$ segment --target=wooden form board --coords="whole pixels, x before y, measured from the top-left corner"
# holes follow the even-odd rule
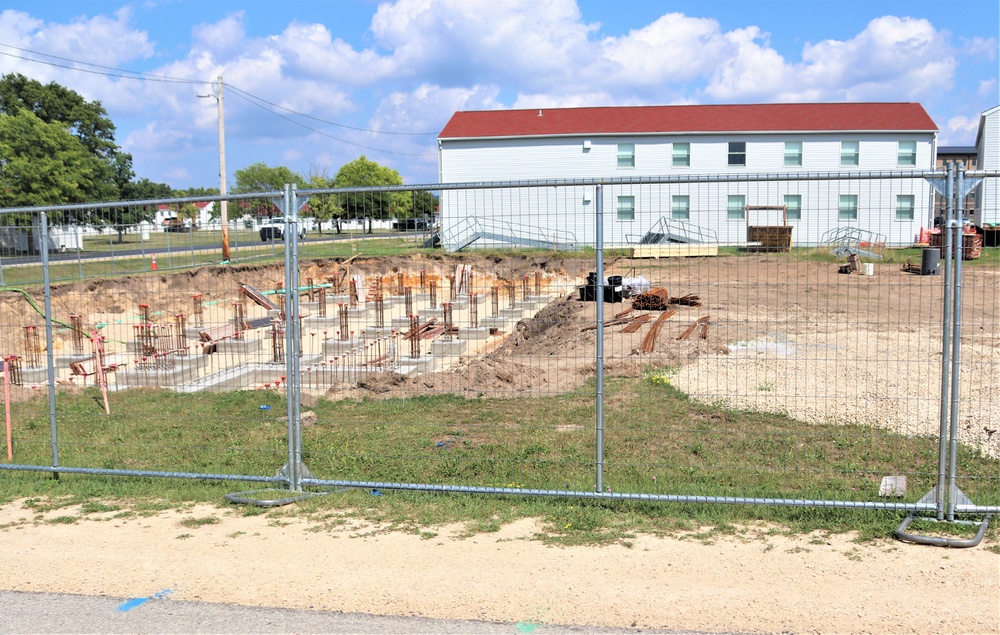
[[[632,250],[632,258],[657,258],[712,256],[718,256],[718,244],[701,244],[671,243],[667,244],[637,245]]]

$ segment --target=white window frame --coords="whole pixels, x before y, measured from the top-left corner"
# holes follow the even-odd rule
[[[846,140],[841,142],[841,150],[840,165],[844,167],[855,167],[860,166],[860,141]]]
[[[802,167],[803,151],[803,145],[802,141],[785,141],[784,146],[784,156],[783,165],[786,167]]]
[[[727,165],[730,167],[745,167],[747,163],[747,141],[728,141]],[[742,151],[738,150],[739,149],[734,150],[734,144],[742,144]],[[734,163],[734,159],[738,161],[742,156],[742,162],[738,163]]]
[[[727,202],[727,220],[734,221],[745,221],[746,215],[746,195],[728,195]]]
[[[671,202],[671,218],[679,220],[690,220],[690,195],[672,195]]]
[[[898,166],[903,167],[915,167],[917,163],[917,142],[914,140],[902,140],[898,142],[897,155]]]
[[[915,204],[916,202],[915,195],[910,194],[906,195],[902,194],[897,194],[896,199],[895,221],[911,221],[915,220]],[[908,203],[905,205],[901,204]]]
[[[690,157],[691,145],[689,142],[676,142],[672,144],[672,167],[690,167],[691,155]],[[683,150],[683,152],[678,152],[679,150]]]
[[[617,167],[620,169],[635,168],[635,143],[619,143],[617,146]]]
[[[802,217],[802,195],[798,194],[791,194],[783,196],[783,201],[786,208],[786,218],[789,220],[800,220]],[[796,203],[795,205],[789,205],[790,201]]]
[[[617,220],[622,221],[635,221],[635,195],[622,195],[617,197],[617,205],[616,209],[617,213]],[[628,204],[627,208],[622,204],[627,202]]]
[[[839,196],[838,213],[838,220],[843,221],[851,221],[858,220],[859,210],[859,196],[856,194],[842,194]]]

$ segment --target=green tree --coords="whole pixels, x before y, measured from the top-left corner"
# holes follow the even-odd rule
[[[333,222],[335,232],[338,234],[343,233],[340,222],[343,217],[344,211],[340,205],[338,197],[332,194],[324,194],[311,196],[308,202],[308,213],[316,219],[321,234],[322,223],[328,220]],[[313,171],[309,180],[308,187],[312,189],[328,189],[334,187],[334,181],[324,173]]]
[[[45,122],[28,110],[20,110],[10,115],[0,115],[0,155],[3,159],[0,168],[0,205],[5,207],[50,205],[58,203],[79,203],[93,200],[95,196],[105,198],[115,190],[111,178],[112,174],[110,166],[93,155],[80,140],[68,132],[63,124]],[[87,222],[92,220],[88,211],[49,214],[62,222],[73,220]]]
[[[68,133],[77,138],[92,157],[106,166],[106,170],[81,190],[84,200],[93,201],[119,198],[120,194],[134,177],[131,154],[122,152],[115,142],[115,127],[100,102],[86,100],[76,92],[53,82],[45,85],[19,74],[7,74],[0,77],[0,115],[12,116],[21,111],[28,111],[45,123],[61,125]],[[70,201],[50,199],[43,204],[58,204]]]
[[[373,231],[372,220],[376,218],[386,219],[394,216],[394,206],[404,207],[405,203],[397,193],[373,191],[340,195],[340,205],[347,218],[362,218],[368,220],[368,233]],[[402,179],[397,171],[369,160],[363,155],[357,159],[342,166],[338,172],[334,182],[337,188],[388,186],[393,185],[402,185]]]
[[[236,184],[234,192],[239,193],[246,193],[283,191],[286,184],[294,184],[300,187],[305,187],[306,181],[301,175],[283,166],[271,167],[262,162],[257,162],[235,172]],[[276,208],[270,200],[252,200],[249,205],[250,213],[256,216],[272,216],[280,214],[280,209]]]

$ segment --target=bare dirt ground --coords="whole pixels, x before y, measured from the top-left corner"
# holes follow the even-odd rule
[[[120,519],[93,513],[71,524],[46,519],[81,516],[70,508],[37,518],[16,502],[0,508],[4,553],[0,561],[0,588],[141,597],[171,588],[170,598],[241,604],[502,621],[715,631],[853,633],[1000,633],[1000,555],[987,549],[947,550],[888,542],[857,544],[842,536],[781,537],[750,527],[740,537],[637,537],[631,546],[553,548],[533,539],[539,527],[526,520],[492,533],[460,538],[460,527],[440,527],[433,538],[387,532],[350,521],[338,529],[319,528],[303,518],[245,517],[228,510],[201,507],[144,518]],[[644,277],[675,295],[698,294],[703,306],[677,308],[651,355],[633,354],[648,326],[634,335],[622,334],[620,326],[605,328],[605,367],[613,377],[669,367],[673,384],[700,399],[732,407],[781,411],[805,421],[862,422],[909,434],[933,434],[940,381],[941,278],[906,275],[895,265],[876,265],[876,276],[837,275],[835,265],[764,256],[670,261],[616,261],[605,273]],[[573,300],[592,262],[537,257],[505,260],[466,257],[485,276],[512,281],[541,270],[549,277],[556,300],[484,355],[465,359],[446,371],[408,378],[387,373],[329,396],[391,396],[427,392],[551,394],[576,388],[594,374],[594,324],[596,305]],[[1000,451],[1000,435],[986,432],[1000,417],[1000,331],[997,270],[968,267],[964,293],[963,355],[961,440],[995,457]],[[163,313],[188,310],[191,292],[205,291],[205,301],[228,299],[241,281],[268,289],[282,279],[279,269],[232,268],[61,286],[52,292],[56,311],[132,312],[138,303],[156,297]],[[388,274],[425,268],[443,276],[455,262],[431,258],[360,260],[354,266]],[[4,325],[38,320],[20,297],[1,297]],[[707,338],[675,339],[695,318],[711,316]],[[300,277],[323,280],[337,263],[310,263]],[[4,327],[0,347],[18,348],[16,331]],[[627,303],[606,305],[606,320],[627,307]],[[181,525],[191,518],[218,518],[218,523]]]
[[[668,537],[638,536],[629,546],[575,547],[547,546],[536,538],[539,527],[530,520],[519,521],[492,533],[462,537],[462,527],[431,528],[422,535],[391,533],[349,518],[334,530],[300,517],[277,515],[244,516],[231,509],[199,506],[122,520],[115,512],[81,515],[78,508],[64,508],[38,515],[17,501],[0,507],[0,534],[5,550],[0,562],[0,589],[39,592],[55,592],[135,598],[161,594],[165,599],[395,615],[486,620],[511,623],[511,632],[528,632],[542,624],[577,624],[592,627],[623,627],[757,633],[1000,633],[1000,556],[983,548],[950,550],[891,542],[853,543],[849,537],[813,535],[792,538],[767,534],[766,528],[747,528],[741,535],[704,539],[693,535]]]

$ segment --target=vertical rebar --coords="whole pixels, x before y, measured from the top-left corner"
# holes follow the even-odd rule
[[[327,307],[326,290],[323,286],[318,289],[318,315],[321,319],[327,317]]]
[[[357,307],[359,302],[359,297],[357,285],[357,279],[352,278],[349,283],[349,306],[353,308]]]
[[[84,351],[83,344],[84,338],[82,316],[78,314],[70,314],[71,336],[74,355],[82,355]]]
[[[338,303],[338,308],[340,328],[339,334],[340,336],[339,340],[347,340],[349,336],[349,324],[348,307],[343,303]]]
[[[384,328],[384,299],[380,290],[376,295],[374,302],[375,306],[375,326],[379,329]]]
[[[28,367],[33,368],[41,367],[41,348],[39,332],[37,325],[29,325],[24,327],[24,346],[25,352],[24,356]]]
[[[442,308],[445,331],[445,337],[448,341],[452,339],[453,315],[453,305],[450,301],[442,304]]]
[[[193,312],[193,319],[195,327],[200,328],[203,326],[203,294],[195,294],[192,296]]]
[[[410,357],[415,359],[420,357],[419,322],[419,315],[409,315],[410,328],[408,336],[410,340]]]
[[[412,290],[409,286],[403,289],[404,301],[404,313],[409,316],[413,314],[413,303]]]
[[[491,305],[492,313],[492,317],[499,317],[499,288],[496,286],[492,286],[490,292]]]
[[[515,309],[516,301],[516,285],[512,282],[506,285],[508,294],[508,308]]]
[[[186,337],[185,333],[186,323],[186,317],[184,313],[175,314],[176,342],[175,350],[182,354],[186,354]]]
[[[535,297],[541,297],[541,289],[542,275],[540,271],[536,271],[534,275],[534,281]]]
[[[421,293],[427,293],[427,279],[426,270],[420,270],[419,275],[419,279],[420,289]]]
[[[401,271],[397,275],[397,291],[396,295],[401,295],[404,293],[405,283],[404,275]]]
[[[315,291],[313,283],[313,278],[307,277],[306,284],[307,282],[307,294],[309,302],[314,302]]]
[[[457,294],[456,279],[454,275],[448,275],[449,291],[449,300],[453,302],[457,298]]]
[[[470,293],[470,328],[474,329],[478,328],[478,307],[477,300],[478,294],[473,292],[474,293]]]
[[[522,285],[522,300],[526,302],[529,297],[529,276],[525,275],[521,279]]]
[[[428,281],[429,287],[429,304],[432,308],[437,305],[437,281],[433,279]]]

